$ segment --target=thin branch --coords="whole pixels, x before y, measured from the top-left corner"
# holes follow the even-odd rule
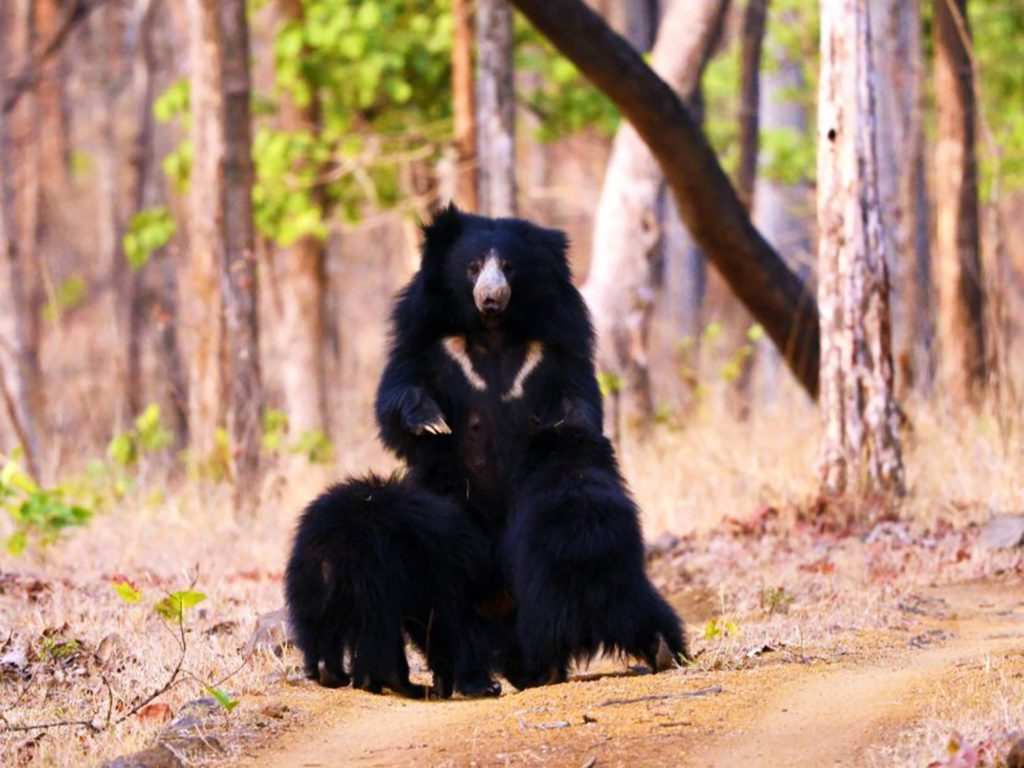
[[[53,36],[36,56],[25,63],[18,74],[13,78],[11,86],[3,101],[3,111],[6,115],[13,110],[19,100],[36,82],[38,69],[57,53],[63,46],[72,32],[95,10],[108,0],[73,0],[66,12],[62,23]]]

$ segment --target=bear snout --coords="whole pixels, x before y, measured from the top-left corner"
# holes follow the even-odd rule
[[[474,301],[479,312],[486,317],[493,317],[501,314],[507,308],[511,295],[511,289],[496,252],[492,250],[488,255],[474,285],[473,292]]]

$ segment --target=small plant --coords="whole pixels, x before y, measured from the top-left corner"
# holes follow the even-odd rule
[[[732,620],[721,618],[712,618],[706,622],[702,633],[705,640],[712,640],[737,637],[741,634],[741,630],[738,624]]]
[[[280,410],[271,408],[265,411],[263,417],[263,432],[261,443],[264,451],[276,454],[288,452],[304,456],[310,464],[326,464],[333,460],[334,447],[327,435],[321,430],[316,429],[303,432],[291,445],[287,441],[290,426],[287,414]]]
[[[61,487],[41,488],[21,467],[13,458],[7,461],[0,473],[0,504],[14,521],[15,531],[6,539],[6,548],[11,555],[20,555],[31,543],[42,548],[55,542],[65,529],[84,525],[92,518],[92,510],[65,501],[65,489]]]
[[[111,461],[124,468],[132,467],[144,456],[157,452],[170,445],[172,438],[171,433],[162,425],[160,407],[156,404],[150,404],[135,420],[133,427],[125,432],[114,436],[107,448],[107,454]]]
[[[777,613],[784,614],[788,612],[796,598],[783,587],[766,587],[761,591],[760,600],[762,610],[766,612],[769,617]]]

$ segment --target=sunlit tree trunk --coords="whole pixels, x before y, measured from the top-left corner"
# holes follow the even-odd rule
[[[25,321],[22,313],[25,308],[18,295],[17,287],[20,279],[18,256],[9,237],[11,216],[11,189],[9,185],[8,146],[5,115],[0,109],[0,404],[25,455],[26,467],[33,476],[39,477],[39,448],[37,422],[33,411],[27,372],[24,367]],[[0,103],[5,93],[4,78],[0,78]],[[4,11],[0,9],[0,24],[5,20]],[[0,64],[0,73],[5,71]]]
[[[517,189],[515,173],[516,152],[515,141],[514,36],[512,8],[506,0],[476,0],[477,59],[477,84],[476,89],[479,202],[481,213],[492,216],[515,216],[517,211]]]
[[[822,448],[822,491],[828,496],[871,493],[901,493],[905,487],[899,432],[899,417],[894,395],[887,260],[887,244],[879,203],[879,166],[876,148],[877,114],[871,46],[872,26],[868,0],[823,0],[821,8],[821,63],[818,132],[819,303],[822,334],[820,401],[826,431]]]
[[[976,149],[976,109],[966,0],[935,0],[935,88],[938,116],[938,133],[936,147],[936,262],[939,292],[938,321],[943,385],[950,394],[962,401],[975,401],[981,396],[986,380],[986,344],[984,322],[984,288],[981,263]]]
[[[623,123],[615,139],[595,217],[594,244],[590,270],[583,290],[598,333],[598,369],[621,380],[621,394],[614,398],[610,422],[615,433],[623,422],[647,426],[655,412],[650,380],[648,340],[661,266],[658,248],[661,236],[659,201],[665,190],[665,176],[647,146],[629,123]],[[704,0],[699,3],[675,2],[669,9],[661,25],[652,56],[653,67],[685,100],[695,91],[719,33],[728,4],[727,0]]]
[[[474,36],[473,0],[452,0],[453,32],[452,67],[452,80],[456,161],[455,188],[455,200],[463,210],[476,211],[479,206],[477,167],[477,126],[475,81],[473,64]]]
[[[282,312],[279,332],[287,354],[282,363],[285,400],[290,429],[296,435],[313,432],[327,434],[327,394],[324,353],[326,276],[324,242],[314,235],[305,235],[290,246],[278,248],[273,258],[281,300]],[[317,89],[311,86],[309,103],[299,104],[293,94],[281,94],[280,125],[283,130],[318,135],[321,129]],[[303,16],[302,0],[278,0],[283,22],[301,23]],[[322,192],[319,187],[311,191],[322,215],[326,215]]]
[[[40,154],[39,134],[40,126],[38,88],[32,86],[21,97],[6,118],[6,147],[5,180],[9,194],[7,199],[8,217],[7,225],[12,274],[10,287],[16,320],[19,327],[13,352],[17,360],[19,390],[15,397],[22,404],[27,433],[37,440],[44,433],[45,393],[41,361],[43,291],[40,213],[41,203]],[[21,74],[24,66],[30,66],[37,38],[35,8],[32,0],[14,0],[7,12],[6,28],[0,30],[6,49],[3,61],[9,83],[15,73]],[[42,456],[36,452],[37,469],[41,469]],[[37,72],[30,70],[32,80]]]

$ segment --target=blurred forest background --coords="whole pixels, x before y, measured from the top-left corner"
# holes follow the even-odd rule
[[[188,0],[6,0],[0,8],[0,358],[2,390],[0,494],[12,515],[5,528],[15,552],[161,479],[235,484],[238,504],[249,506],[278,460],[324,465],[329,476],[386,461],[373,445],[372,397],[385,349],[389,301],[417,264],[418,222],[446,200],[490,215],[518,215],[569,231],[575,273],[600,331],[599,371],[609,405],[609,431],[627,446],[658,445],[654,485],[690,454],[672,435],[742,435],[761,419],[779,442],[804,443],[819,379],[818,319],[808,318],[817,288],[823,193],[820,116],[822,24],[838,24],[848,43],[835,67],[869,74],[871,111],[847,110],[870,122],[874,160],[858,169],[875,196],[864,204],[881,217],[864,274],[885,275],[881,345],[867,368],[891,371],[895,394],[872,415],[870,386],[841,395],[822,368],[823,423],[870,435],[896,420],[895,440],[927,418],[968,441],[973,429],[997,435],[1008,452],[1020,427],[1018,344],[1024,313],[1024,5],[1018,0],[869,0],[843,22],[841,3],[806,0],[595,0],[591,5],[679,96],[690,117],[674,134],[668,102],[632,76],[643,63],[599,37],[589,38],[582,3],[565,3],[562,32],[545,31],[543,4],[517,3],[537,28],[501,0]],[[842,347],[825,313],[822,348],[854,351],[871,339]],[[843,266],[818,299],[853,289]],[[845,22],[870,15],[870,33],[862,38]],[[822,483],[835,491],[846,486],[829,473],[826,447]],[[868,414],[860,428],[848,418],[858,399]],[[731,189],[694,128],[701,125]],[[742,438],[717,450],[743,454]],[[884,452],[853,439],[855,453]]]

